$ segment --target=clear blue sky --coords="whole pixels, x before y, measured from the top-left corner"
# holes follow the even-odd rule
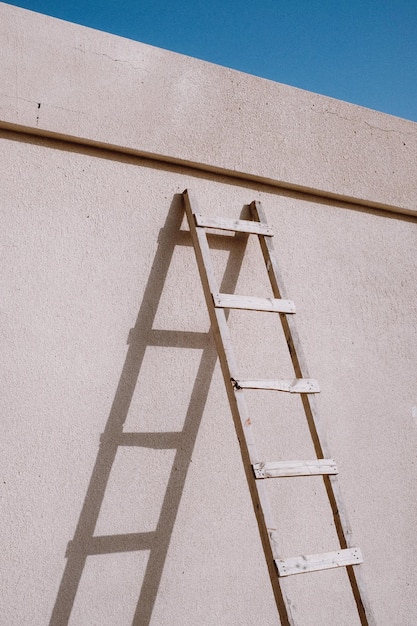
[[[74,22],[260,76],[409,119],[417,122],[417,0],[159,0],[17,0],[9,3]]]

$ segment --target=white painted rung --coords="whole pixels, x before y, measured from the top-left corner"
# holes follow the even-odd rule
[[[317,380],[311,379],[274,380],[252,379],[248,380],[238,380],[234,381],[235,388],[257,389],[281,391],[292,393],[320,393],[320,388]]]
[[[317,475],[338,474],[336,463],[333,459],[316,459],[307,461],[288,461],[264,462],[253,464],[254,475],[257,479],[281,477],[308,476]]]
[[[200,214],[194,213],[195,222],[197,226],[202,227],[222,230],[269,236],[273,236],[273,231],[267,224],[255,221],[231,219],[219,217],[214,218],[206,217]]]
[[[212,294],[215,307],[221,308],[240,309],[291,314],[295,312],[295,306],[293,302],[289,300],[276,299],[272,298],[262,298],[219,293],[217,294]]]
[[[360,548],[348,548],[333,552],[314,555],[299,556],[286,559],[276,559],[275,561],[278,571],[280,577],[340,567],[346,567],[350,565],[355,565],[363,562],[362,554]]]

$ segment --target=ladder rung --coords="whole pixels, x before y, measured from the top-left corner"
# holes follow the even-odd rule
[[[285,477],[319,475],[338,474],[336,463],[333,459],[316,459],[308,461],[288,461],[264,462],[253,464],[253,468],[256,478],[261,479],[266,478]]]
[[[233,380],[232,383],[235,388],[238,389],[242,388],[251,389],[274,390],[292,393],[320,393],[320,388],[317,380],[311,379],[274,380],[252,379],[248,380]]]
[[[240,309],[261,311],[283,313],[295,313],[295,306],[293,302],[289,300],[276,299],[272,298],[261,298],[249,296],[242,296],[238,295],[217,293],[218,294],[212,294],[214,305],[219,308]]]
[[[222,230],[269,236],[273,236],[273,231],[268,225],[260,222],[245,220],[229,219],[220,217],[214,218],[206,217],[200,214],[195,213],[194,215],[195,221],[197,226],[202,227]]]
[[[349,548],[333,552],[314,555],[299,556],[286,559],[276,559],[275,561],[278,571],[280,577],[309,572],[322,570],[339,567],[346,567],[350,565],[355,565],[363,562],[362,554],[360,548]]]

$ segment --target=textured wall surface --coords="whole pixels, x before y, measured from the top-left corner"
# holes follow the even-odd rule
[[[415,181],[411,175],[415,162],[403,161],[402,132],[416,143],[417,125],[2,5],[6,67],[15,68],[3,84],[0,141],[1,280],[0,293],[2,454],[1,459],[1,623],[10,626],[130,626],[279,624],[223,384],[209,332],[209,322],[179,193],[191,187],[204,214],[237,217],[251,200],[261,200],[271,226],[288,296],[296,302],[298,326],[312,377],[319,379],[322,390],[318,400],[357,541],[365,556],[364,573],[379,626],[417,623],[415,558],[417,401],[416,258],[416,218],[279,188],[278,164],[288,172],[287,182],[412,210]],[[284,555],[327,552],[338,546],[320,478],[276,480],[271,488]],[[268,459],[310,458],[312,449],[299,398],[254,392],[249,401],[260,449]],[[289,358],[276,315],[233,312],[230,327],[244,377],[291,377]],[[297,576],[291,581],[295,615],[303,626],[354,626],[358,620],[344,569]],[[211,241],[218,278],[226,292],[270,296],[257,240],[214,236]],[[273,107],[288,138],[304,125],[307,102],[334,125],[319,161],[313,161],[309,145],[317,139],[317,127],[298,135],[299,157],[278,159],[269,132],[271,117],[249,119],[247,96]],[[364,128],[372,117],[387,132],[374,131],[358,181],[353,146],[345,143],[353,124],[323,111],[331,104]],[[253,170],[249,170],[249,140],[261,127],[267,138],[265,165],[276,178],[273,186],[250,179],[249,174],[261,175],[261,145],[255,142]],[[242,113],[225,108],[222,92],[235,81],[241,83]],[[183,159],[248,173],[239,179],[184,166]],[[130,77],[135,65],[147,76],[146,97],[136,98]],[[223,109],[225,134],[214,133],[207,119]],[[386,180],[387,158],[402,164],[400,179]],[[126,147],[116,152],[85,146],[85,140],[113,144]],[[194,140],[179,133],[181,126],[196,130],[205,120],[206,126]],[[140,153],[164,153],[160,161],[127,154],[132,147]],[[73,91],[74,115],[58,112]],[[198,85],[208,84],[209,94],[217,80],[218,100],[214,103]],[[39,136],[46,133],[77,137],[77,143]],[[113,118],[111,93],[125,107]],[[137,116],[141,106],[150,106],[145,116]],[[168,91],[161,75],[171,76]],[[118,87],[126,80],[123,99]],[[198,109],[199,121],[189,116]]]
[[[242,174],[293,187],[312,189],[412,212],[416,212],[417,140],[414,123],[145,45],[17,9],[3,4],[1,8],[0,33],[4,43],[1,68],[0,119],[8,123],[85,139],[126,149]]]

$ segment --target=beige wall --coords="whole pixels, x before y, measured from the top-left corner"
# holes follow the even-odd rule
[[[4,43],[1,68],[0,113],[4,123],[31,128],[36,132],[49,132],[111,146],[123,152],[129,151],[242,175],[271,183],[353,198],[365,203],[416,213],[417,140],[414,123],[176,54],[35,14],[2,4],[1,36]]]
[[[275,233],[275,242],[289,297],[296,301],[298,325],[312,376],[322,384],[319,401],[357,541],[365,555],[364,573],[379,626],[417,623],[415,561],[417,397],[414,369],[417,359],[416,302],[416,170],[417,129],[415,124],[1,4],[2,66],[0,125],[2,243],[1,303],[3,453],[1,458],[2,614],[0,622],[9,626],[74,625],[196,625],[279,624],[247,490],[223,383],[208,334],[209,324],[179,195],[186,188],[192,188],[205,214],[236,216],[251,199],[261,200]],[[272,488],[284,554],[327,552],[338,546],[319,478],[276,481]],[[304,458],[312,453],[298,398],[262,396],[249,399],[260,447],[267,458]],[[343,570],[304,575],[291,581],[295,613],[301,625],[353,626],[358,621]],[[229,321],[244,375],[286,377],[292,374],[275,316],[235,313]],[[225,290],[269,296],[256,241],[231,247],[229,239],[213,238],[214,256]]]

